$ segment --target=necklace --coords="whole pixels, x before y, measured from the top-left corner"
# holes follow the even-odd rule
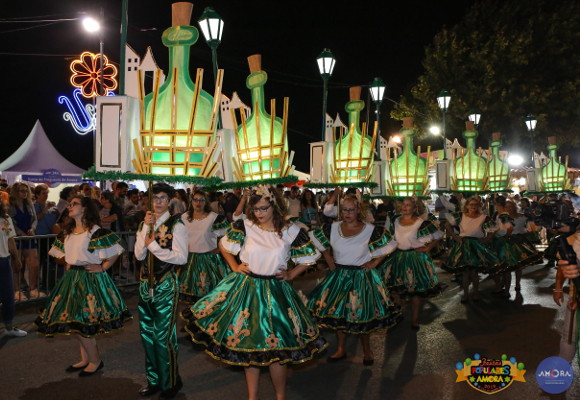
[[[276,229],[267,228],[261,225],[257,224],[256,226],[262,230],[269,232],[277,232]]]
[[[83,234],[84,233],[88,231],[88,228],[84,228],[82,231],[78,232],[77,233],[74,229],[72,233],[72,234],[77,235]]]
[[[209,216],[209,212],[208,214],[206,214],[202,217],[196,218],[198,217],[193,217],[192,220],[199,221],[200,221],[208,217]]]

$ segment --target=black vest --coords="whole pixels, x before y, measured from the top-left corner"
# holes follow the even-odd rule
[[[171,249],[173,241],[173,232],[174,228],[177,223],[182,223],[179,215],[171,216],[155,230],[155,240],[161,248],[167,249]],[[174,271],[177,265],[162,261],[154,256],[154,273],[156,281],[160,281],[167,272]],[[145,280],[148,279],[149,273],[147,265],[148,253],[146,257],[142,262],[141,279]]]

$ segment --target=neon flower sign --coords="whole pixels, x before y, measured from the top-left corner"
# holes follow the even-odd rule
[[[88,52],[83,52],[79,59],[75,60],[70,64],[70,68],[73,73],[70,79],[71,84],[81,90],[81,94],[86,98],[90,98],[98,96],[106,96],[117,88],[117,83],[116,79],[117,73],[117,69],[114,65],[110,64],[107,57],[103,55],[103,71],[101,75],[100,63],[100,59],[101,55]],[[101,86],[101,76],[102,75],[103,81]]]

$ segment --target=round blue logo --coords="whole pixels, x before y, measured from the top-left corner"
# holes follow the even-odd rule
[[[540,363],[536,371],[536,378],[539,385],[545,392],[552,394],[558,394],[566,391],[571,385],[573,378],[573,371],[570,363],[561,357],[553,356],[545,359]]]

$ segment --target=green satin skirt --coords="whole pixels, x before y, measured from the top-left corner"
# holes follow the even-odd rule
[[[513,235],[505,237],[496,237],[494,240],[493,245],[501,260],[503,260],[507,267],[505,271],[512,271],[524,268],[528,266],[540,263],[543,259],[543,254],[539,253],[535,248],[534,245],[527,240],[524,234],[520,235]]]
[[[325,278],[311,293],[309,297],[308,307],[313,314],[320,327],[355,334],[366,334],[376,330],[389,328],[397,324],[402,318],[400,309],[392,300],[389,293],[380,276],[379,272],[374,269],[370,270],[355,269],[343,269],[338,267],[334,270],[330,271]]]
[[[380,268],[383,274],[383,278],[386,285],[392,293],[396,293],[405,298],[414,296],[429,297],[439,294],[442,290],[441,286],[438,281],[434,266],[428,252],[420,252],[412,250],[406,251],[396,250],[392,255],[388,257]]]
[[[194,342],[206,346],[205,351],[212,357],[230,365],[249,366],[266,366],[276,362],[298,364],[311,359],[327,345],[325,339],[321,337],[317,325],[297,293],[288,282],[274,279],[263,279],[249,276],[239,273],[232,273],[227,276],[207,295],[181,314],[187,322],[186,327]]]
[[[202,297],[207,295],[225,276],[232,272],[221,254],[209,253],[189,253],[187,264],[179,271],[179,299],[185,302],[194,303]]]
[[[496,254],[494,254],[493,249],[475,238],[469,237],[462,237],[462,243],[453,240],[448,255],[447,262],[440,267],[451,273],[463,272],[466,268],[471,268],[475,269],[479,272],[493,274],[499,273],[505,271],[505,265]]]
[[[97,334],[106,333],[122,327],[124,322],[132,318],[122,298],[113,281],[107,273],[89,273],[82,269],[76,269],[70,268],[58,282],[48,298],[45,309],[41,313],[35,322],[38,328],[38,332],[47,336],[52,336],[56,334],[64,334],[77,333],[85,337],[91,337]]]

